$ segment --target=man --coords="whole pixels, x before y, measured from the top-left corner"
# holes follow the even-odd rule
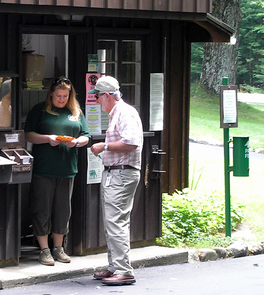
[[[134,195],[140,179],[141,157],[143,142],[143,138],[142,123],[137,110],[123,101],[119,89],[119,84],[117,80],[109,75],[99,78],[94,89],[87,93],[94,94],[98,103],[102,106],[102,110],[108,113],[109,119],[109,125],[106,134],[105,142],[96,143],[92,145],[91,150],[96,156],[103,151],[102,159],[105,169],[102,174],[101,191],[102,213],[108,251],[108,267],[106,271],[94,273],[94,278],[101,280],[105,285],[122,285],[136,283],[135,279],[133,269],[130,263],[129,255],[130,249],[130,216],[133,205]]]

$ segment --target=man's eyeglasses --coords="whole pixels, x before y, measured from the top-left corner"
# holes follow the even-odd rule
[[[53,83],[54,85],[58,85],[62,83],[63,82],[68,85],[71,85],[72,84],[70,80],[67,78],[60,78],[56,80],[55,79]]]
[[[99,97],[100,96],[102,96],[106,93],[104,92],[99,92],[94,95],[97,100]]]
[[[101,97],[103,95],[107,92],[99,92],[94,95],[96,99],[98,99],[100,95]],[[109,92],[110,95],[114,95],[115,99],[118,100],[120,99],[117,99],[116,93]],[[120,97],[121,99],[123,95],[120,91]]]

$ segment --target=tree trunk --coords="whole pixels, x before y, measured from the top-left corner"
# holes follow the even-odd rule
[[[227,76],[229,80],[229,84],[234,85],[236,84],[237,68],[237,60],[239,41],[239,31],[241,20],[240,0],[213,0],[213,15],[235,29],[236,44],[232,45],[223,43],[205,43],[204,48],[204,55],[200,83],[206,87],[208,91],[212,91],[219,95],[220,89],[219,85],[222,85],[222,78]]]

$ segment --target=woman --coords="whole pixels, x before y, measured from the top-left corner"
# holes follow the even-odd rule
[[[52,82],[45,101],[34,106],[27,116],[25,127],[25,137],[26,141],[33,143],[32,154],[34,157],[33,172],[30,193],[30,206],[32,213],[33,233],[37,238],[41,251],[39,257],[40,264],[49,265],[55,265],[54,259],[63,262],[68,263],[72,260],[64,251],[62,245],[64,235],[68,233],[68,226],[71,213],[71,201],[74,179],[77,172],[78,148],[87,145],[90,136],[85,118],[76,99],[76,93],[70,80],[65,77],[60,77]],[[51,254],[48,244],[48,235],[52,233],[54,247]]]

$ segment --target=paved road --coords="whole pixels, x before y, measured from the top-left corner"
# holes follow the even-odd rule
[[[238,101],[250,104],[264,104],[264,95],[262,94],[258,94],[242,93],[238,93]]]
[[[190,154],[194,154],[198,157],[212,158],[212,159],[217,158],[223,158],[224,156],[224,150],[223,146],[221,146],[207,145],[198,143],[190,142],[189,145],[189,150]],[[250,152],[249,160],[250,164],[252,160],[264,164],[264,154],[262,153]],[[230,149],[230,157],[231,159],[233,154],[233,150],[231,147]]]
[[[255,294],[259,295],[264,293],[264,281],[263,277],[264,269],[264,255],[257,255],[231,259],[227,259],[210,262],[180,264],[167,266],[144,268],[135,270],[137,281],[136,285],[114,287],[104,286],[99,281],[95,280],[91,277],[83,277],[30,286],[11,289],[0,290],[0,295],[14,295],[18,294],[37,295],[58,295],[111,294],[142,295],[146,294],[159,295],[173,294],[188,295],[246,295]]]

